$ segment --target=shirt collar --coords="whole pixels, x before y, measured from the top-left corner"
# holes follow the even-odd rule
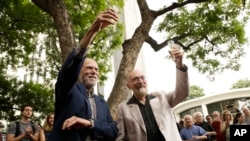
[[[142,104],[137,100],[135,96],[133,95],[129,100],[127,103],[128,105],[131,104],[139,104],[137,105],[141,104],[140,105]],[[149,103],[150,100],[154,98],[155,98],[155,96],[147,94],[146,97],[146,103],[145,104]]]
[[[94,96],[94,89],[93,88],[89,91],[87,91],[88,96],[89,98],[93,98]]]

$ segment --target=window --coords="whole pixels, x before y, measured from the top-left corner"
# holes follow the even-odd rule
[[[180,118],[182,118],[186,115],[191,115],[192,117],[194,113],[197,112],[202,112],[203,113],[201,106],[197,107],[195,107],[187,110],[181,113],[180,114]]]

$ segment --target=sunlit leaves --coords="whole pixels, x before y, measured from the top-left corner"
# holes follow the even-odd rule
[[[173,38],[181,35],[188,34],[187,37],[178,39],[178,42],[182,43],[183,46],[186,52],[187,58],[191,59],[193,63],[193,66],[197,68],[201,73],[207,73],[211,77],[213,77],[213,74],[217,72],[221,72],[226,69],[238,70],[240,65],[237,63],[240,57],[244,55],[244,50],[243,46],[247,41],[245,34],[245,26],[248,20],[249,8],[244,10],[243,10],[241,1],[237,0],[232,1],[226,0],[221,0],[219,1],[214,1],[197,4],[179,8],[178,10],[173,10],[166,13],[165,18],[162,23],[159,24],[158,31],[168,33],[167,39]]]
[[[199,86],[193,85],[190,87],[190,94],[184,101],[193,99],[198,98],[204,96],[205,96],[204,89],[200,88]]]
[[[231,89],[245,88],[246,88],[250,87],[250,80],[248,79],[241,79],[239,80],[232,85]]]

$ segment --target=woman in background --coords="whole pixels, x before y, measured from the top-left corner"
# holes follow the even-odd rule
[[[245,122],[244,116],[243,113],[239,112],[237,112],[234,118],[233,123],[235,125],[247,125]]]
[[[223,133],[225,136],[226,141],[230,141],[230,125],[234,124],[233,123],[233,117],[230,111],[229,110],[225,110],[222,112],[222,116],[221,129],[220,127],[221,133]]]
[[[41,130],[40,131],[40,135],[39,133],[40,139],[40,141],[46,141],[53,127],[54,119],[54,113],[49,113],[47,116],[47,117]]]

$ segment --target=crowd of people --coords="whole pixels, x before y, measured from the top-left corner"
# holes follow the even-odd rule
[[[54,113],[49,113],[46,118],[44,122],[43,126],[41,126],[36,122],[31,120],[32,114],[33,116],[33,110],[32,105],[31,105],[26,104],[21,107],[21,119],[19,120],[10,122],[10,123],[7,129],[6,136],[7,141],[45,141],[48,139],[48,135],[49,135],[53,127],[54,119]],[[0,140],[2,141],[4,139]]]
[[[177,132],[169,132],[176,137],[171,137],[171,139],[180,137],[184,141],[230,141],[230,125],[250,125],[249,120],[250,114],[250,110],[248,106],[244,106],[241,111],[237,110],[233,114],[230,110],[225,110],[221,113],[218,111],[214,111],[211,115],[209,114],[205,118],[201,112],[197,112],[193,115],[185,115],[177,124],[179,128],[179,135],[176,135]],[[155,139],[165,141],[168,136],[164,134],[167,131],[161,131],[161,126],[157,125],[157,120],[165,120],[159,117],[155,118],[150,105],[147,100],[149,95],[145,95],[145,107],[141,107],[140,103],[136,103],[130,108],[127,107],[123,108],[119,107],[120,112],[118,118],[117,123],[118,132],[115,141],[124,140],[135,140],[147,141]],[[54,120],[54,113],[49,113],[46,118],[43,125],[41,126],[33,121],[30,120],[33,113],[33,109],[31,105],[23,105],[21,109],[21,120],[11,122],[8,127],[7,134],[7,141],[48,141],[48,138],[53,128]],[[133,96],[126,104],[135,102],[136,98]],[[6,139],[0,133],[0,141],[4,141]],[[136,108],[132,108],[134,106],[139,106],[138,112],[136,114]],[[4,124],[0,123],[0,129],[4,128]],[[129,116],[138,116],[133,122],[133,117]],[[173,123],[172,125],[166,125],[164,126],[174,127]],[[143,125],[135,122],[141,121]],[[169,122],[174,121],[174,119],[169,119]],[[139,131],[140,128],[145,128],[141,131]],[[171,128],[171,130],[175,130],[175,128]],[[136,134],[131,134],[136,131]],[[96,140],[102,140],[101,138]],[[130,109],[134,112],[128,110]],[[126,131],[128,133],[123,133]],[[141,73],[139,70],[139,74]],[[129,113],[133,113],[132,115]],[[123,104],[119,105],[122,106]]]
[[[107,104],[105,100],[94,93],[94,87],[97,83],[99,74],[99,68],[96,61],[87,57],[89,46],[97,33],[106,28],[107,26],[116,24],[118,17],[117,13],[111,9],[107,9],[98,15],[76,48],[72,50],[59,72],[55,88],[55,111],[48,114],[43,126],[39,127],[39,125],[30,120],[33,112],[32,105],[24,105],[21,109],[21,119],[10,123],[7,132],[7,141],[101,141],[180,141],[184,140],[189,141],[194,140],[198,141],[202,140],[213,141],[228,141],[229,131],[230,124],[249,124],[250,120],[250,115],[248,107],[243,107],[243,114],[237,113],[234,120],[232,114],[227,110],[223,111],[221,117],[218,111],[213,112],[211,116],[206,116],[206,122],[201,112],[197,112],[193,116],[189,115],[185,115],[181,121],[177,124],[179,128],[177,128],[175,119],[171,109],[185,99],[189,94],[189,89],[188,68],[183,61],[183,52],[178,47],[174,47],[169,51],[176,65],[176,85],[174,90],[168,92],[160,91],[149,93],[147,90],[147,80],[145,74],[140,70],[133,70],[127,74],[127,87],[132,91],[133,95],[128,99],[120,103],[117,110],[117,118],[115,121],[112,117]]]
[[[250,110],[248,106],[245,106],[240,110],[235,107],[233,112],[227,109],[222,111],[223,112],[215,111],[211,113],[213,114],[210,114],[204,117],[202,113],[200,112],[195,112],[193,116],[189,115],[185,115],[179,122],[178,124],[181,125],[184,121],[184,125],[178,127],[183,127],[180,129],[180,133],[182,140],[187,141],[193,141],[191,140],[200,141],[230,141],[230,125],[250,125],[249,120],[250,114]]]

